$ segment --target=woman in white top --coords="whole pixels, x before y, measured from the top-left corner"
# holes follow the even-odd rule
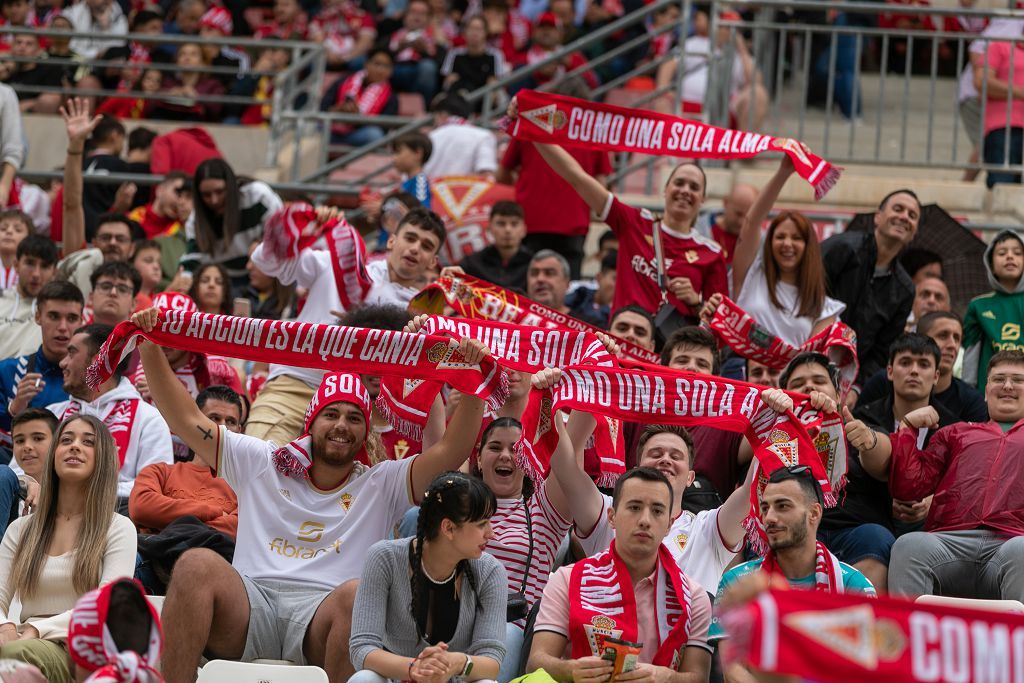
[[[131,520],[116,513],[119,462],[116,445],[105,425],[94,416],[76,415],[62,422],[45,460],[37,509],[32,516],[19,518],[9,526],[0,545],[0,658],[17,660],[36,665],[52,683],[72,683],[66,646],[71,611],[81,595],[120,576],[132,576],[135,566],[137,537]],[[14,597],[21,600],[20,618],[15,622],[9,615]]]
[[[732,269],[733,296],[736,303],[763,327],[792,346],[798,347],[837,320],[846,305],[826,296],[825,272],[818,239],[811,223],[802,213],[790,211],[782,212],[774,218],[762,243],[760,229],[794,168],[788,157],[784,156],[777,171],[764,187],[747,214],[735,248]],[[711,310],[721,300],[713,297],[709,303]]]

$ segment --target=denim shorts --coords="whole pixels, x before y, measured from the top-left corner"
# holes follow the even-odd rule
[[[888,566],[892,547],[895,541],[895,536],[890,530],[880,525],[871,523],[839,530],[818,530],[817,538],[841,561],[851,565],[866,559],[873,559]]]

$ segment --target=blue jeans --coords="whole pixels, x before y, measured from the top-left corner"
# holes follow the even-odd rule
[[[1024,163],[1024,128],[1020,127],[994,129],[985,135],[983,146],[983,159],[986,164],[1001,164],[1008,160],[1013,165],[1019,165]],[[991,171],[987,173],[986,182],[987,187],[991,189],[997,183],[1022,184],[1022,174],[1005,171]],[[1006,155],[1006,140],[1009,135],[1008,159]]]
[[[416,62],[402,62],[395,64],[391,81],[397,91],[404,92],[411,92],[420,94],[424,100],[424,104],[427,108],[438,90],[439,66],[433,59],[424,58]]]
[[[506,628],[506,653],[499,668],[498,683],[507,683],[520,675],[518,669],[525,638],[525,634],[523,630],[513,623],[507,623]]]
[[[397,533],[396,538],[410,538],[416,536],[417,528],[418,524],[419,506],[415,506],[410,508],[405,514],[397,527]]]
[[[846,118],[853,118],[860,115],[862,110],[862,100],[859,89],[859,84],[855,78],[857,50],[856,45],[857,37],[853,35],[836,34],[835,46],[835,72],[833,94],[834,101]],[[814,66],[814,78],[828,80],[832,57],[832,46],[830,42],[830,47],[819,55]],[[849,26],[853,23],[846,13],[838,13],[833,25],[839,27]],[[853,107],[856,98],[856,111]]]
[[[0,537],[2,537],[10,521],[16,518],[18,513],[17,505],[19,501],[20,484],[17,475],[8,466],[0,467]]]
[[[362,147],[377,141],[385,136],[385,132],[381,127],[373,125],[366,125],[343,135],[332,133],[331,140],[332,144],[340,144],[355,147]]]
[[[841,561],[851,565],[866,559],[873,559],[888,566],[892,547],[895,542],[895,536],[886,528],[877,524],[863,524],[856,527],[838,530],[818,530],[817,538]]]

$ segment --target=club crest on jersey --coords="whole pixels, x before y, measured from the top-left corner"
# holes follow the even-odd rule
[[[699,260],[699,254],[694,250],[687,250],[685,253],[685,257],[688,263],[693,263]]]
[[[283,489],[279,489],[279,493],[287,500],[291,500],[291,495],[289,490],[285,489],[281,488]]]
[[[342,508],[347,512],[350,510],[353,502],[353,498],[352,495],[348,493],[345,493],[340,496],[339,503]]]
[[[623,631],[615,628],[616,624],[614,620],[604,615],[596,615],[591,619],[591,623],[583,625],[591,650],[595,656],[599,656],[604,650],[603,643],[606,638],[620,638]]]
[[[680,551],[684,550],[686,545],[688,541],[688,534],[681,533],[676,536],[675,540],[680,550]]]

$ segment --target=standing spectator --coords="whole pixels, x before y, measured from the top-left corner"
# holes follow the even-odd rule
[[[65,9],[63,14],[71,21],[74,31],[86,33],[100,33],[107,34],[109,38],[74,38],[71,42],[71,50],[87,59],[95,59],[99,53],[108,48],[123,45],[125,41],[118,37],[128,34],[128,22],[120,4],[114,0],[84,0]]]
[[[324,0],[320,11],[312,20],[309,30],[309,39],[323,44],[329,66],[355,70],[360,66],[360,60],[364,57],[368,57],[377,35],[375,23],[372,16],[352,0]]]
[[[17,284],[17,271],[15,266],[18,245],[34,231],[34,225],[30,217],[20,211],[14,210],[0,211],[0,290],[11,288]]]
[[[8,206],[11,190],[17,172],[20,168],[25,156],[25,140],[22,128],[22,120],[16,92],[9,86],[0,82],[0,167],[0,209]]]
[[[389,43],[389,48],[395,56],[395,63],[393,82],[396,89],[402,92],[413,92],[421,95],[425,105],[430,103],[438,89],[438,38],[430,21],[431,9],[428,0],[410,0],[402,17],[402,27],[392,34]]]
[[[528,234],[523,243],[532,250],[553,249],[569,260],[573,280],[579,279],[584,255],[584,243],[590,227],[591,211],[587,203],[568,182],[547,164],[537,148],[531,143],[512,139],[507,147],[497,174],[498,183],[514,184],[516,201],[523,206]],[[604,188],[612,170],[610,153],[580,148],[570,147],[565,150],[579,165],[583,172],[592,177]],[[586,89],[578,79],[572,79],[555,90],[560,94],[572,96],[585,95]],[[624,305],[625,301],[617,301],[618,306]]]
[[[37,320],[37,297],[44,286],[53,279],[56,269],[57,247],[50,239],[39,235],[31,235],[21,241],[17,249],[15,265],[18,277],[17,286],[0,291],[0,358],[9,358],[29,354],[38,348],[41,342],[41,335]]]
[[[402,135],[393,142],[393,161],[395,168],[402,176],[402,181],[398,188],[409,195],[424,208],[431,209],[431,198],[430,181],[423,168],[432,156],[433,148],[430,137],[418,132],[413,132]],[[411,204],[406,204],[406,209],[414,208]],[[385,200],[381,205],[380,211],[384,210]],[[382,227],[386,233],[386,226],[382,222]]]
[[[267,184],[260,181],[237,177],[229,164],[221,159],[208,159],[197,167],[193,181],[193,190],[198,196],[193,212],[186,223],[187,252],[181,259],[182,266],[189,274],[205,263],[221,263],[225,268],[233,286],[243,290],[249,278],[244,266],[248,259],[248,249],[253,240],[262,234],[267,217],[284,206],[281,199]]]
[[[22,112],[53,114],[58,111],[63,96],[60,89],[73,85],[65,80],[65,72],[63,67],[47,63],[47,55],[40,42],[40,37],[35,34],[17,34],[13,39],[10,52],[12,56],[35,61],[16,63],[14,72],[6,78],[6,83],[12,86],[27,86],[51,88],[49,92],[25,91],[18,93],[20,108]]]
[[[449,50],[441,67],[444,89],[453,92],[470,93],[506,75],[508,68],[501,51],[487,45],[487,20],[480,14],[466,20],[462,33],[464,45]]]
[[[890,193],[883,198],[875,214],[873,231],[848,231],[830,238],[820,245],[825,267],[828,294],[847,305],[840,318],[857,334],[857,350],[860,366],[857,384],[848,394],[847,402],[852,405],[864,381],[884,366],[888,347],[903,330],[914,300],[914,285],[897,257],[916,235],[921,208],[917,197],[911,190],[901,189]]]
[[[196,121],[219,121],[223,106],[220,102],[205,101],[199,98],[225,95],[224,85],[218,79],[195,69],[210,66],[205,56],[201,45],[197,43],[185,43],[179,45],[175,60],[178,72],[165,76],[161,91],[167,98],[156,102],[150,115],[154,118],[169,120]]]
[[[379,115],[398,115],[398,101],[392,90],[390,80],[394,67],[394,57],[385,47],[369,51],[365,69],[356,72],[346,78],[337,80],[326,92],[321,101],[321,109],[325,111],[360,115],[372,121],[373,117]],[[331,126],[331,143],[361,147],[377,141],[385,136],[384,128],[372,123],[360,126],[352,123],[334,122]]]
[[[493,243],[479,251],[465,257],[459,264],[468,275],[486,280],[500,286],[518,291],[525,291],[527,284],[527,272],[534,253],[521,245],[526,233],[523,209],[517,203],[510,201],[498,201],[492,207],[488,224],[488,232]]]
[[[210,263],[202,266],[196,271],[191,289],[188,294],[195,302],[200,312],[213,314],[230,315],[231,311],[232,293],[231,284],[223,265]]]
[[[465,681],[495,680],[505,654],[504,639],[508,583],[501,563],[482,548],[494,538],[490,520],[498,508],[494,493],[478,479],[456,472],[438,474],[429,485],[421,503],[416,539],[383,540],[368,550],[353,609],[350,661],[358,673],[348,679],[354,683],[377,683],[389,679],[426,680],[435,675],[440,681],[455,678]]]
[[[497,143],[495,136],[491,131],[471,124],[468,120],[471,114],[471,107],[462,96],[455,93],[447,93],[440,96],[431,106],[434,117],[435,126],[429,133],[433,151],[424,167],[424,173],[429,177],[488,175],[494,174],[497,169],[496,149]]]
[[[526,53],[526,65],[533,65],[547,58],[563,48],[564,42],[564,30],[560,19],[553,12],[545,12],[538,17],[534,27],[530,47]],[[573,51],[565,56],[561,61],[557,60],[534,71],[527,82],[527,87],[536,88],[564,74],[586,64],[588,60],[580,51]],[[595,73],[591,70],[578,75],[588,88],[597,88],[600,84]]]
[[[983,160],[986,164],[1020,166],[1024,161],[1024,41],[1019,31],[1015,40],[993,40],[987,43],[984,64],[975,70],[974,83],[979,92],[984,92],[987,98],[983,108],[984,118]],[[998,183],[1022,183],[1022,174],[1000,170],[987,172],[986,185],[991,188]]]
[[[63,374],[60,364],[66,355],[72,333],[81,323],[84,300],[79,290],[70,283],[55,281],[43,286],[36,301],[35,322],[40,331],[41,342],[38,348],[28,354],[0,359],[0,445],[9,446],[9,439],[1,438],[10,432],[12,418],[30,407],[43,407],[68,398],[63,386]]]
[[[735,183],[729,193],[722,200],[722,211],[710,214],[710,226],[705,233],[722,247],[726,262],[731,267],[737,243],[747,215],[758,196],[758,190],[754,186],[744,183]],[[702,226],[699,219],[698,225],[702,230],[707,226]]]
[[[276,38],[286,40],[306,40],[308,31],[308,18],[298,0],[273,0],[272,21],[257,28],[254,34],[255,38]]]
[[[106,115],[96,121],[88,123],[91,127],[85,155],[80,161],[74,158],[70,161],[81,165],[85,176],[131,172],[127,163],[121,158],[126,140],[126,133],[124,125],[114,117]],[[90,183],[80,190],[85,214],[85,239],[92,240],[97,229],[99,216],[113,210],[118,198],[118,186],[114,184]],[[67,178],[65,178],[65,203],[67,200]],[[69,147],[68,157],[80,156],[71,153],[72,147]],[[74,245],[76,251],[81,245]]]
[[[1014,348],[1020,343],[1020,328],[1024,317],[1024,237],[1014,231],[1006,230],[999,233],[985,249],[984,260],[989,282],[993,291],[975,298],[969,304],[964,320],[964,362],[962,374],[963,380],[984,391],[989,360],[1001,349]]]
[[[911,313],[906,326],[908,332],[915,331],[917,321],[926,314],[935,311],[947,311],[951,310],[950,296],[948,288],[942,279],[934,277],[924,277],[915,282],[915,295]]]
[[[76,415],[62,422],[46,459],[36,513],[15,520],[6,531],[0,553],[0,638],[4,643],[0,650],[2,657],[36,664],[51,683],[71,683],[74,679],[70,671],[66,643],[72,607],[81,595],[118,577],[133,574],[136,560],[136,533],[129,519],[116,513],[118,454],[114,439],[102,421],[90,415]],[[10,618],[13,600],[22,603],[18,622]]]
[[[202,49],[205,63],[214,67],[228,68],[233,69],[234,73],[213,74],[212,77],[220,81],[225,88],[229,88],[239,76],[247,73],[251,67],[249,55],[245,52],[225,45],[202,43]],[[233,34],[233,23],[230,12],[222,7],[212,7],[200,18],[198,36],[205,38],[227,38]]]
[[[117,494],[126,506],[138,471],[149,464],[159,462],[173,463],[170,432],[159,411],[144,401],[129,380],[122,375],[124,364],[120,364],[109,381],[93,390],[86,381],[86,371],[102,345],[114,330],[109,325],[94,324],[76,329],[68,345],[67,354],[60,364],[64,375],[64,389],[69,396],[68,400],[53,403],[46,407],[61,420],[77,415],[93,416],[113,430],[119,467],[117,482]]]

